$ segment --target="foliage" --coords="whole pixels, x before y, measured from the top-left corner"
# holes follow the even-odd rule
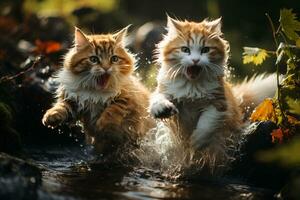
[[[300,21],[297,20],[296,14],[293,13],[291,9],[281,9],[280,14],[279,26],[276,29],[270,17],[267,15],[272,28],[274,41],[277,49],[272,51],[261,48],[254,47],[254,48],[244,47],[243,60],[244,64],[253,63],[256,65],[262,64],[265,59],[270,56],[275,55],[277,59],[275,65],[277,72],[277,92],[273,99],[266,99],[255,109],[250,118],[253,121],[265,121],[270,120],[277,124],[279,128],[275,130],[271,133],[272,141],[281,143],[292,135],[296,134],[300,127],[300,64],[299,49],[300,37],[298,33],[300,30]],[[284,67],[286,72],[282,78],[278,67]]]
[[[118,1],[116,0],[80,0],[76,1],[72,0],[64,0],[63,2],[60,0],[25,0],[24,7],[25,11],[34,11],[39,14],[42,15],[54,15],[67,16],[77,8],[84,7],[89,7],[89,6],[100,10],[104,12],[107,12],[112,10],[115,8]]]
[[[253,62],[251,63],[255,63],[253,64],[258,65],[262,64],[265,59],[269,56],[266,50],[258,48],[248,47],[244,47],[243,59],[243,63],[245,64]]]
[[[289,111],[294,114],[300,115],[300,101],[299,99],[295,100],[288,97],[287,98],[287,102],[290,108],[290,109]]]
[[[280,20],[279,20],[282,27],[282,30],[289,39],[296,41],[299,39],[299,36],[296,31],[300,31],[300,23],[296,18],[296,13],[295,15],[292,11],[292,9],[282,9],[280,12]]]

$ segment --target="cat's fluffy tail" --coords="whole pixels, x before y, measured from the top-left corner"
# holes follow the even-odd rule
[[[254,108],[260,104],[265,98],[272,97],[275,95],[276,90],[277,86],[276,81],[276,74],[271,74],[269,75],[264,74],[260,75],[256,75],[249,79],[247,78],[241,83],[233,86],[233,92],[235,96],[239,100],[240,106],[242,109],[246,118],[252,112]]]

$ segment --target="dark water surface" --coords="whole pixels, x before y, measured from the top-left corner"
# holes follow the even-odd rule
[[[95,162],[95,158],[90,147],[86,147],[82,145],[73,145],[69,147],[49,146],[27,148],[27,152],[30,157],[43,168],[43,189],[48,192],[59,196],[63,199],[87,200],[110,199],[141,199],[145,200],[152,199],[206,199],[215,200],[232,199],[236,200],[241,199],[261,200],[274,199],[274,192],[264,189],[250,187],[245,184],[237,184],[234,180],[206,181],[179,181],[169,180],[163,176],[159,171],[140,167],[128,167],[106,164],[99,162]]]

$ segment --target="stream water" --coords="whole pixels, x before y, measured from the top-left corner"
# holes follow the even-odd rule
[[[192,181],[167,178],[163,172],[153,164],[150,168],[150,165],[126,166],[105,162],[101,162],[101,158],[95,156],[92,150],[92,147],[84,145],[79,142],[74,142],[74,144],[65,146],[60,145],[36,146],[31,146],[26,148],[27,154],[34,162],[39,164],[43,169],[42,174],[43,186],[43,190],[58,196],[62,199],[81,200],[116,199],[141,199],[145,200],[156,199],[202,199],[217,200],[230,199],[237,200],[244,199],[259,200],[276,199],[273,191],[265,189],[253,187],[235,179],[228,178],[223,178],[208,180],[202,180],[200,176]],[[150,159],[155,159],[148,151],[146,154]],[[168,145],[161,142],[160,145]],[[163,142],[166,140],[161,138]],[[153,148],[159,148],[158,146]]]
[[[66,147],[48,146],[50,147],[36,148],[34,147],[27,150],[33,160],[42,166],[44,169],[42,173],[43,189],[48,192],[62,196],[62,199],[88,200],[109,199],[141,199],[145,200],[156,199],[204,199],[215,200],[232,199],[236,200],[245,199],[258,200],[275,199],[273,192],[265,189],[251,187],[234,181],[226,180],[195,181],[191,182],[187,181],[178,181],[170,180],[161,175],[160,171],[150,169],[142,167],[132,167],[116,166],[107,164],[106,166],[100,163],[95,163],[89,147],[71,146]]]

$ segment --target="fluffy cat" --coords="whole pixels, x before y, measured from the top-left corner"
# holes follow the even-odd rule
[[[206,166],[212,169],[218,166],[224,166],[230,159],[239,139],[240,130],[243,126],[244,107],[249,105],[257,99],[273,95],[276,87],[263,89],[265,85],[270,85],[271,82],[276,80],[273,76],[266,79],[259,77],[236,87],[230,85],[224,78],[224,71],[226,67],[229,55],[229,44],[223,37],[220,18],[212,21],[206,20],[200,22],[180,21],[168,17],[167,29],[168,31],[164,38],[157,46],[157,63],[161,66],[157,78],[158,85],[151,98],[150,105],[150,113],[156,118],[169,118],[174,125],[172,130],[177,135],[194,158],[196,163]],[[258,85],[261,80],[263,85]]]
[[[133,75],[135,60],[133,55],[129,53],[125,47],[125,39],[127,32],[127,27],[114,34],[88,35],[84,34],[80,29],[75,28],[75,34],[74,45],[65,56],[62,70],[60,70],[55,78],[59,85],[56,92],[57,96],[57,100],[53,107],[48,110],[43,117],[42,121],[45,126],[55,127],[71,119],[78,119],[82,122],[88,141],[95,145],[97,151],[103,153],[113,151],[113,147],[120,146],[127,144],[134,144],[137,139],[144,135],[153,124],[152,120],[148,115],[147,110],[149,98],[149,92]]]

